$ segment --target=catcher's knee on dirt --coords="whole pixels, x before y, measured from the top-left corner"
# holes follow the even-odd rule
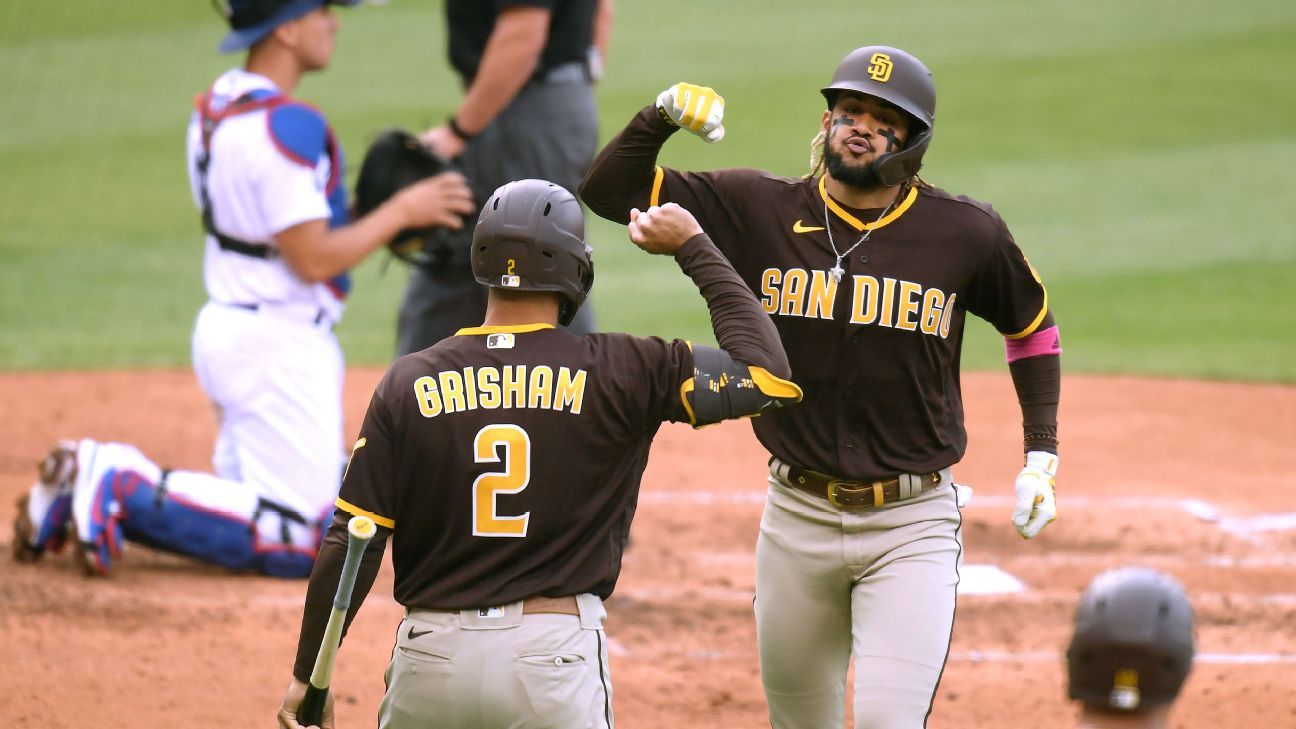
[[[690,422],[695,428],[734,418],[759,415],[764,410],[800,400],[802,393],[797,386],[772,374],[763,368],[735,361],[725,350],[707,346],[693,346],[694,377],[684,383],[682,391],[685,406],[690,415]]]
[[[253,571],[276,577],[308,577],[318,551],[320,528],[290,510],[262,501],[251,519],[206,508],[171,493],[166,486],[166,474],[158,485],[131,471],[118,471],[112,475],[111,489],[120,505],[120,521],[124,534],[129,541],[169,552],[181,554],[234,570]]]

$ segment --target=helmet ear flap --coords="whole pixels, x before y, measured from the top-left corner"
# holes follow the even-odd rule
[[[576,276],[578,280],[574,291],[568,292],[561,298],[558,323],[563,326],[567,326],[571,323],[579,309],[584,303],[593,284],[594,276],[593,260],[592,256],[593,250],[589,245],[584,244],[584,261],[577,261],[578,270]]]
[[[930,128],[926,128],[903,149],[898,152],[882,154],[874,164],[874,168],[881,183],[888,187],[898,185],[917,174],[922,165],[922,159],[931,140],[932,132]]]

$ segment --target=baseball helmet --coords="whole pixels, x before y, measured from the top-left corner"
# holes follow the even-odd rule
[[[593,282],[592,248],[584,242],[584,217],[576,198],[567,190],[552,182],[536,179],[524,179],[506,184],[497,189],[483,207],[473,234],[471,264],[477,281],[493,288],[518,291],[546,291],[559,293],[562,298],[559,314],[559,324],[568,325],[585,300]]]
[[[1088,704],[1121,711],[1134,711],[1171,702],[1178,694],[1190,670],[1195,650],[1193,633],[1194,613],[1181,585],[1167,575],[1145,568],[1130,567],[1106,571],[1096,577],[1082,595],[1075,617],[1075,631],[1067,651],[1070,697]]]
[[[230,53],[250,48],[281,24],[294,20],[325,5],[358,5],[362,0],[213,0],[217,9],[229,22],[231,29],[218,46],[219,53]]]
[[[903,50],[886,46],[866,46],[850,52],[837,67],[830,84],[821,90],[831,110],[840,92],[847,91],[873,96],[893,104],[908,114],[918,127],[911,129],[907,145],[900,151],[881,155],[873,165],[882,183],[889,186],[898,184],[918,172],[932,136],[936,104],[935,88],[931,73],[921,61]]]

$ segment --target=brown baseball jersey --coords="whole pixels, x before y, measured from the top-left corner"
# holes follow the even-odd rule
[[[378,524],[393,529],[392,560],[396,566],[395,600],[408,607],[449,610],[504,604],[533,595],[562,596],[589,592],[607,598],[615,583],[651,441],[663,421],[688,421],[679,386],[693,376],[693,359],[687,343],[619,334],[577,336],[547,325],[467,328],[431,348],[399,359],[375,391],[339,495],[339,506],[354,514],[371,514]]]
[[[450,611],[494,607],[539,595],[557,597],[590,593],[606,599],[614,588],[652,438],[665,420],[700,424],[761,413],[800,398],[773,325],[729,263],[704,234],[696,234],[675,253],[675,259],[706,299],[719,348],[692,348],[687,342],[613,334],[575,335],[547,324],[468,328],[426,350],[399,358],[375,390],[340,490],[335,513],[309,584],[293,675],[304,682],[311,671],[347,551],[346,524],[351,515],[369,515],[380,528],[362,556],[346,626],[355,615],[373,584],[389,534],[393,543],[394,597],[405,607]]]
[[[1022,337],[1036,330],[1049,314],[1045,289],[997,213],[988,204],[930,187],[913,187],[887,211],[850,209],[832,198],[820,180],[785,178],[755,169],[684,172],[654,166],[656,152],[676,128],[661,120],[653,107],[647,107],[600,154],[582,192],[591,209],[614,220],[625,216],[630,208],[675,201],[693,213],[775,321],[796,380],[805,393],[802,402],[753,421],[760,442],[779,459],[840,477],[871,480],[901,473],[931,473],[960,461],[966,446],[958,363],[966,313],[985,319],[1007,337]],[[830,274],[838,259],[833,247],[844,254],[840,282]]]

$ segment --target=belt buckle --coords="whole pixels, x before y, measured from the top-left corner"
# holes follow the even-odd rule
[[[827,483],[827,499],[831,505],[840,510],[844,510],[847,508],[837,501],[836,496],[836,489],[839,484],[843,484],[848,482],[833,479],[829,479]]]
[[[885,500],[881,481],[877,481],[866,484],[862,482],[836,479],[829,479],[827,483],[827,498],[832,505],[840,510],[851,510],[861,508],[858,506],[844,505],[837,500],[836,495],[837,487],[846,485],[869,486],[873,492],[873,502],[872,506],[877,507],[882,506]]]

